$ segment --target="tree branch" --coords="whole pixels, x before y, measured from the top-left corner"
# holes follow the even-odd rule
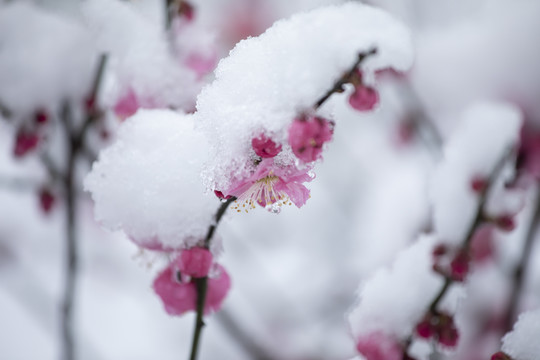
[[[536,188],[537,193],[535,199],[535,207],[534,214],[529,225],[525,241],[519,261],[517,264],[513,273],[513,283],[504,324],[504,333],[509,332],[512,328],[518,314],[519,308],[519,302],[526,277],[526,272],[530,261],[530,257],[540,221],[540,189]]]
[[[480,193],[479,200],[475,216],[470,225],[465,236],[460,249],[468,251],[470,247],[473,236],[476,230],[485,220],[485,208],[490,190],[500,174],[505,164],[512,153],[512,151],[507,151],[501,158],[495,166],[490,175],[487,184]],[[438,314],[438,306],[448,292],[455,280],[450,277],[445,275],[445,281],[439,292],[434,297],[428,308],[428,312],[434,314]],[[412,342],[412,333],[406,340],[403,349],[403,359],[409,359],[408,354],[408,350]]]
[[[358,68],[364,60],[370,56],[377,54],[377,48],[373,48],[369,50],[358,54],[358,58],[348,71],[343,74],[335,83],[333,87],[329,90],[314,104],[313,108],[316,110],[321,106],[335,93],[340,93],[344,91],[343,85],[350,83],[354,75]]]
[[[197,299],[196,316],[194,332],[189,360],[196,360],[202,329],[205,325],[203,319],[207,291],[208,277],[207,277],[193,279],[197,292]],[[204,247],[208,249],[210,247],[213,236],[218,225],[230,204],[236,200],[236,197],[231,197],[220,205],[215,215],[214,221],[210,226],[204,241]]]

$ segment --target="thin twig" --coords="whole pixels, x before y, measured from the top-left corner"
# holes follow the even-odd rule
[[[524,283],[526,276],[526,272],[530,261],[530,257],[540,221],[540,189],[536,189],[537,193],[535,199],[535,210],[529,226],[525,241],[520,258],[513,273],[513,285],[510,294],[510,298],[504,323],[504,333],[505,333],[511,330],[518,314],[519,302]]]
[[[197,302],[195,326],[190,355],[190,360],[196,360],[198,351],[202,329],[205,325],[203,319],[207,290],[208,280],[207,276],[202,278],[197,278],[193,280],[195,284],[197,292]],[[236,197],[231,197],[220,205],[215,215],[214,221],[210,226],[204,241],[204,247],[208,249],[210,247],[213,236],[218,225],[230,204],[236,200]]]
[[[490,175],[487,184],[480,193],[477,208],[474,219],[471,222],[468,229],[461,246],[462,249],[468,251],[470,247],[473,236],[477,228],[484,222],[485,208],[490,190],[500,174],[504,166],[512,154],[512,151],[507,151],[501,158],[495,166]],[[445,275],[445,279],[444,284],[428,306],[428,312],[434,314],[438,314],[438,306],[448,292],[455,280],[450,277]],[[403,359],[407,359],[409,346],[412,344],[412,334],[406,340],[403,349]]]
[[[95,102],[103,75],[106,59],[106,55],[101,55],[90,94],[90,98],[93,103],[88,115],[80,129],[75,132],[69,104],[64,106],[61,116],[61,120],[64,125],[64,131],[68,146],[68,157],[64,177],[63,175],[64,184],[66,215],[66,238],[67,242],[66,247],[66,270],[65,285],[62,304],[62,330],[63,360],[73,360],[75,357],[75,351],[73,329],[73,312],[74,300],[76,292],[76,282],[78,273],[77,224],[77,219],[76,215],[77,207],[76,170],[76,162],[83,148],[84,141],[91,124],[94,122],[99,113],[95,110]]]
[[[351,81],[351,80],[358,68],[364,60],[368,57],[377,54],[377,48],[373,48],[365,52],[359,53],[357,59],[350,69],[341,76],[335,83],[333,87],[329,90],[314,104],[313,108],[316,110],[325,102],[335,93],[340,93],[344,91],[343,86]]]

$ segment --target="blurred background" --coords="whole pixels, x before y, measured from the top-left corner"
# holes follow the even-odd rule
[[[101,149],[111,143],[122,120],[140,108],[169,108],[193,112],[198,91],[211,80],[214,67],[240,39],[261,34],[273,22],[297,12],[340,1],[310,0],[215,0],[166,3],[158,0],[0,1],[0,319],[0,359],[58,359],[61,353],[61,316],[67,269],[69,211],[75,216],[78,272],[73,319],[77,359],[111,359],[120,360],[188,358],[195,314],[169,318],[150,286],[160,268],[158,256],[141,250],[120,233],[106,232],[94,221],[92,203],[81,184]],[[386,9],[412,28],[416,55],[415,67],[407,74],[382,76],[377,82],[381,98],[379,109],[367,115],[350,110],[343,95],[332,98],[337,125],[323,162],[316,167],[317,178],[309,184],[312,197],[302,209],[288,208],[278,216],[259,209],[243,215],[230,214],[219,227],[224,250],[221,260],[228,270],[233,284],[222,311],[206,320],[200,359],[289,359],[293,360],[348,359],[356,354],[345,316],[357,301],[356,290],[375,270],[388,265],[431,224],[428,187],[430,173],[440,154],[441,143],[450,135],[465,107],[481,99],[509,100],[523,111],[527,135],[537,140],[540,123],[540,2],[532,0],[440,0],[372,0],[365,3]],[[497,233],[493,241],[493,258],[478,271],[496,271],[481,294],[469,296],[473,316],[484,316],[475,311],[476,300],[483,299],[482,306],[499,313],[506,304],[514,267],[519,263],[529,226],[533,203],[529,203],[514,233]],[[540,297],[540,267],[538,246],[531,249],[519,308],[537,308]],[[466,340],[452,359],[484,359],[498,349],[501,327],[486,337],[478,354],[469,356],[471,341]],[[423,127],[427,120],[440,136],[440,140]]]

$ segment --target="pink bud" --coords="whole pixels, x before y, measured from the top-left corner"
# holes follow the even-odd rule
[[[431,323],[431,315],[427,315],[421,322],[417,324],[415,330],[418,336],[422,338],[427,339],[431,338],[434,334],[434,329]]]
[[[390,336],[380,332],[376,332],[360,337],[357,341],[357,351],[361,354],[368,360],[402,360],[402,349],[398,342]]]
[[[139,107],[139,104],[135,93],[130,87],[127,92],[118,100],[114,107],[114,112],[122,121],[129,117],[136,113]]]
[[[209,250],[201,247],[195,247],[188,249],[181,252],[180,256],[176,258],[175,263],[178,267],[178,270],[184,274],[197,278],[203,277],[208,275],[211,266],[213,261],[213,256]]]
[[[444,346],[449,347],[454,347],[458,344],[459,335],[458,331],[454,323],[453,317],[442,313],[439,317],[439,324],[437,330],[437,334],[439,343]]]
[[[47,214],[51,211],[53,207],[55,202],[55,198],[51,191],[47,188],[43,187],[45,188],[40,189],[39,194],[39,198],[40,206],[44,213]]]
[[[482,226],[476,230],[471,241],[471,251],[474,262],[480,262],[488,260],[492,258],[494,253],[493,236],[493,228],[494,228],[492,224],[487,224]]]
[[[495,219],[495,223],[497,227],[501,230],[509,232],[515,229],[516,225],[514,218],[510,215],[503,215]]]
[[[485,177],[477,176],[472,179],[471,184],[471,188],[474,192],[478,193],[482,193],[486,188],[488,184],[488,180]]]
[[[45,124],[48,120],[48,115],[46,111],[44,110],[39,110],[35,113],[34,118],[34,120],[36,124]]]
[[[96,99],[94,95],[89,95],[84,101],[85,109],[87,113],[92,113],[95,111]]]
[[[181,0],[179,5],[178,12],[179,15],[185,17],[188,21],[192,21],[194,19],[195,11],[194,13],[194,8],[189,2],[182,0]]]
[[[254,150],[257,155],[263,158],[270,158],[274,157],[281,151],[282,147],[281,145],[277,145],[273,140],[267,137],[263,133],[258,137],[252,139],[252,146]]]
[[[223,200],[224,199],[226,200],[231,198],[233,196],[229,195],[225,196],[222,191],[214,190],[214,193],[218,198]]]
[[[311,162],[321,158],[322,149],[324,144],[332,139],[333,131],[332,123],[323,118],[314,116],[301,116],[293,121],[293,122],[289,128],[289,137],[288,139],[294,154],[301,160],[305,162]]]
[[[446,254],[448,250],[446,245],[442,244],[437,244],[433,250],[432,254],[435,259],[438,259]]]
[[[451,277],[456,281],[463,281],[469,272],[469,268],[470,256],[467,250],[460,250],[455,256],[451,262],[450,266],[451,272]]]
[[[510,356],[505,353],[501,351],[492,355],[490,359],[493,360],[513,360]]]
[[[361,85],[356,87],[353,93],[349,97],[349,103],[355,110],[362,111],[369,111],[373,109],[379,100],[379,96],[377,92],[374,88]]]
[[[29,132],[21,128],[16,135],[16,139],[14,151],[14,157],[21,157],[25,155],[30,151],[37,147],[39,140],[37,133],[33,132]]]

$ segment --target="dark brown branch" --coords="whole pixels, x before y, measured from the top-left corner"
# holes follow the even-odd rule
[[[535,211],[530,223],[520,258],[513,273],[513,283],[505,319],[504,324],[504,334],[512,329],[513,325],[517,317],[519,309],[519,302],[526,276],[526,272],[530,261],[530,257],[540,221],[540,193],[536,193]]]
[[[342,75],[342,77],[337,80],[332,88],[325,93],[314,105],[313,107],[316,111],[323,104],[335,93],[340,93],[344,91],[343,85],[350,83],[358,68],[365,59],[377,53],[377,48],[373,48],[365,52],[359,53],[358,58],[350,69]]]
[[[204,311],[204,307],[206,299],[208,280],[207,276],[202,278],[193,279],[197,290],[197,302],[195,326],[190,355],[190,360],[195,360],[197,357],[202,329],[205,325],[203,319]],[[230,204],[236,200],[236,197],[231,197],[220,205],[215,215],[214,222],[210,225],[204,240],[204,247],[208,249],[210,247],[213,236],[218,225]]]

